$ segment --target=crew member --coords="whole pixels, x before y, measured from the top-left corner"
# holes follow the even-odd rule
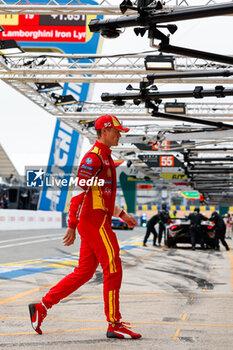
[[[157,232],[155,228],[155,226],[160,220],[160,216],[161,215],[157,214],[153,216],[152,216],[147,223],[147,228],[145,236],[143,242],[143,246],[146,246],[147,241],[150,235],[150,233],[153,233],[153,246],[156,246]]]
[[[159,247],[161,244],[163,233],[165,233],[165,226],[169,221],[170,220],[169,211],[167,210],[167,206],[165,202],[164,204],[163,202],[161,211],[159,213],[160,217],[159,224],[159,232],[158,239]]]
[[[226,226],[223,219],[220,214],[219,215],[216,211],[214,212],[213,212],[211,216],[210,221],[213,221],[215,224],[215,250],[219,250],[219,239],[223,245],[228,252],[229,248],[225,240]]]
[[[195,250],[196,240],[198,235],[200,236],[200,240],[201,248],[204,249],[204,237],[203,232],[201,228],[201,222],[205,220],[208,220],[208,218],[202,215],[199,208],[195,208],[194,212],[189,214],[189,215],[186,220],[190,220],[190,234],[191,238],[192,250]]]
[[[176,218],[177,211],[175,209],[172,213],[171,215],[170,213],[170,218],[173,222]]]
[[[146,246],[147,241],[150,235],[150,233],[153,233],[154,237],[153,238],[153,246],[157,246],[156,242],[157,238],[157,232],[154,225],[159,224],[159,236],[158,240],[159,246],[161,245],[161,241],[163,232],[165,229],[165,225],[168,221],[170,219],[169,214],[169,213],[166,208],[166,204],[162,204],[162,210],[157,214],[150,218],[150,219],[147,224],[147,228],[145,236],[143,242],[143,246]]]

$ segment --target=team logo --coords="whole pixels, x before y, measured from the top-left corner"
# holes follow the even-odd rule
[[[104,123],[104,127],[107,127],[105,128],[110,127],[112,126],[112,123],[110,122],[106,122],[108,123]]]
[[[39,170],[27,170],[26,173],[27,187],[43,187],[43,176],[45,173],[46,172],[41,169]]]
[[[92,162],[92,158],[87,158],[86,161],[87,164],[91,164]]]
[[[112,176],[112,173],[110,168],[108,168],[107,171],[107,176],[110,177]]]

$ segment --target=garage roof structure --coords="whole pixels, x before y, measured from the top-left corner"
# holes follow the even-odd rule
[[[209,204],[231,204],[233,200],[233,174],[232,159],[233,148],[232,144],[233,130],[233,103],[225,103],[223,99],[201,100],[189,99],[186,103],[186,111],[183,116],[206,122],[222,122],[229,127],[219,127],[187,121],[169,120],[152,116],[151,111],[142,104],[136,105],[130,100],[123,106],[115,105],[111,102],[93,101],[78,101],[72,105],[60,106],[55,105],[53,96],[50,91],[41,93],[38,89],[38,83],[59,83],[62,87],[65,82],[80,83],[84,82],[105,84],[105,92],[109,84],[120,84],[132,84],[136,89],[148,73],[145,69],[144,62],[149,53],[142,53],[114,55],[74,55],[42,53],[26,53],[17,55],[0,56],[0,77],[3,81],[48,112],[67,124],[92,141],[96,137],[92,121],[101,114],[116,114],[125,124],[131,128],[130,133],[122,137],[121,146],[113,150],[116,157],[131,162],[140,172],[166,187],[172,189],[176,188],[173,181],[162,176],[164,169],[154,167],[145,156],[153,158],[155,154],[166,155],[173,155],[183,164],[183,168],[177,168],[175,172],[188,176],[187,186],[191,186],[202,193]],[[161,77],[153,83],[163,83],[163,91],[167,91],[166,84],[175,84],[175,90],[184,90],[183,85],[201,86],[223,86],[228,90],[232,84],[233,78],[233,69],[231,65],[194,58],[174,55],[175,72],[216,72],[223,69],[229,73],[222,76],[199,78],[175,78],[171,80]],[[89,15],[100,14],[111,16],[120,16],[119,5],[121,1],[97,1],[98,5],[93,5],[91,0],[86,5],[81,0],[70,2],[66,5],[61,5],[50,1],[45,5],[22,4],[18,1],[10,5],[0,0],[0,13],[5,14],[47,14],[76,13]],[[164,8],[168,11],[174,8],[180,8],[194,5],[192,1],[182,0],[176,1],[167,1]],[[222,1],[199,1],[200,6],[222,3]],[[158,105],[158,111],[163,112],[167,98]],[[159,152],[151,148],[155,143],[158,147]],[[128,11],[127,15],[132,16],[134,12]],[[167,143],[171,143],[169,147],[163,147]],[[164,71],[153,71],[157,74]],[[172,95],[170,100],[174,102]]]

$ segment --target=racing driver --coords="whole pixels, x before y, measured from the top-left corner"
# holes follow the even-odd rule
[[[78,176],[77,190],[71,200],[69,210],[68,227],[63,242],[65,246],[69,246],[74,243],[76,236],[76,227],[81,238],[79,264],[74,271],[65,277],[53,287],[49,291],[42,299],[42,303],[32,304],[28,305],[33,329],[38,333],[42,335],[41,325],[47,314],[47,310],[69,295],[91,279],[97,267],[100,263],[103,271],[104,297],[105,313],[108,324],[107,335],[108,338],[117,338],[121,339],[128,338],[134,339],[142,337],[141,335],[130,330],[126,323],[121,322],[121,316],[119,308],[119,294],[122,278],[122,269],[121,260],[119,256],[119,245],[115,234],[111,228],[111,219],[113,215],[121,218],[127,223],[129,227],[136,227],[137,221],[123,210],[115,205],[116,187],[116,175],[115,166],[111,156],[111,146],[117,146],[122,132],[128,132],[129,128],[124,128],[116,117],[112,115],[104,115],[95,120],[95,128],[97,131],[97,139],[94,145],[84,156],[79,167],[77,178]],[[87,180],[95,177],[104,180],[102,187],[99,181],[89,186],[86,184]]]

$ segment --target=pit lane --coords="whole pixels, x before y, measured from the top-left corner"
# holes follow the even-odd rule
[[[116,231],[122,248],[121,253],[124,272],[121,294],[121,312],[125,321],[130,321],[135,330],[142,333],[143,338],[135,341],[119,340],[110,340],[105,338],[106,324],[103,310],[102,287],[102,274],[99,268],[91,281],[56,306],[51,309],[42,327],[44,333],[41,337],[33,331],[30,324],[27,303],[38,302],[50,286],[72,271],[78,260],[78,242],[70,248],[63,248],[62,243],[63,230],[54,232],[17,232],[1,233],[0,246],[1,258],[0,269],[1,273],[0,326],[0,349],[63,349],[67,347],[71,349],[119,349],[126,345],[129,349],[194,349],[217,349],[221,346],[228,350],[232,349],[233,324],[232,320],[233,272],[233,260],[231,251],[227,252],[222,246],[219,252],[211,250],[191,250],[189,245],[180,245],[175,250],[164,247],[152,247],[151,241],[146,248],[141,245],[145,229],[137,228],[132,231]],[[26,273],[19,275],[4,275],[3,270],[24,269]],[[52,240],[45,238],[50,233]]]

